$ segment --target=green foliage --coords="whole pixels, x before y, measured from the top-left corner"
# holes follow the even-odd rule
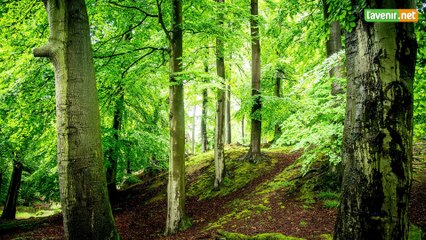
[[[416,25],[416,32],[418,47],[416,68],[415,72],[414,91],[414,134],[416,138],[421,139],[426,139],[426,78],[426,13],[426,9],[424,5],[420,5],[420,0],[419,3],[419,11],[424,14],[419,14],[419,21]]]
[[[294,145],[295,149],[304,148],[305,150],[302,157],[303,171],[307,172],[312,163],[325,157],[331,163],[335,165],[341,161],[341,147],[343,132],[343,127],[345,103],[345,95],[340,95],[332,96],[330,93],[331,80],[327,75],[329,70],[334,66],[338,65],[343,59],[343,51],[328,59],[306,74],[299,84],[295,88],[304,93],[299,99],[297,103],[292,110],[292,114],[282,123],[283,134],[276,144],[279,145]],[[344,87],[344,81],[339,81]]]
[[[339,201],[335,200],[328,200],[324,201],[324,207],[327,208],[338,208],[340,203]]]

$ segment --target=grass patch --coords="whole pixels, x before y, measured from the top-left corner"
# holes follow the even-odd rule
[[[423,233],[421,229],[415,225],[414,224],[410,224],[410,228],[409,235],[408,239],[411,240],[422,240],[423,238]]]
[[[286,236],[280,233],[265,233],[253,236],[248,236],[240,233],[236,233],[224,231],[222,230],[218,230],[218,232],[222,237],[217,238],[219,239],[234,240],[303,240],[302,238],[298,238],[294,237]]]
[[[325,200],[323,206],[326,208],[338,208],[338,207],[340,203],[339,201],[335,200]]]

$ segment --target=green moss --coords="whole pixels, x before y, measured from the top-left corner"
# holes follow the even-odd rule
[[[234,233],[221,230],[218,230],[218,233],[223,237],[218,239],[235,240],[302,240],[302,238],[298,238],[294,237],[286,236],[282,234],[278,233],[265,233],[254,236],[249,236],[239,233]]]
[[[421,229],[415,225],[414,224],[410,224],[410,228],[409,235],[408,239],[411,240],[422,240],[423,238],[423,233]]]
[[[327,192],[321,192],[317,195],[317,199],[318,198],[322,200],[334,200],[339,199],[339,194],[334,192],[330,192],[326,191]]]
[[[333,238],[332,234],[323,234],[319,236],[322,238],[320,239],[325,240],[333,240]]]
[[[214,198],[212,197],[224,196],[237,191],[245,186],[254,179],[271,170],[277,161],[275,160],[267,160],[254,164],[240,159],[245,155],[247,150],[244,148],[232,148],[225,151],[226,173],[222,186],[218,189],[214,189],[213,187],[215,171],[213,162],[208,165],[207,169],[200,174],[193,184],[190,185],[188,191],[188,196],[198,197],[201,200]]]
[[[340,204],[339,201],[335,200],[327,200],[325,201],[324,202],[324,207],[327,208],[338,208],[339,204]]]

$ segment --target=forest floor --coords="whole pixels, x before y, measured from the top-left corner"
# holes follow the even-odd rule
[[[166,198],[167,174],[162,172],[146,174],[140,174],[140,182],[126,188],[113,201],[112,205],[117,227],[123,240],[124,239],[250,239],[244,235],[263,237],[262,239],[331,239],[338,205],[338,194],[318,186],[318,177],[322,175],[320,170],[302,176],[300,172],[301,164],[297,161],[301,154],[300,152],[291,152],[287,149],[264,149],[264,160],[260,163],[254,164],[242,161],[246,148],[228,148],[225,155],[227,163],[227,176],[222,187],[218,191],[212,188],[214,168],[212,152],[189,158],[187,162],[187,198],[186,211],[192,222],[189,228],[173,236],[163,237],[166,218]],[[63,239],[62,215],[55,215],[49,217],[20,220],[9,222],[0,222],[0,239]],[[410,221],[425,232],[426,228],[426,167],[423,153],[420,149],[413,167],[415,171],[410,206]],[[410,239],[422,239],[414,234]],[[238,235],[233,233],[246,234]]]

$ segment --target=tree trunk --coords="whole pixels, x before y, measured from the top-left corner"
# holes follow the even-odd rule
[[[229,81],[228,84],[226,86],[226,110],[225,115],[226,133],[226,144],[231,144],[231,114],[230,101],[231,95]]]
[[[250,148],[248,153],[246,159],[253,162],[257,162],[261,160],[261,118],[261,106],[260,83],[260,75],[261,77],[260,68],[261,70],[260,61],[260,47],[259,34],[258,11],[258,0],[251,0],[251,17],[250,24],[252,43],[252,92],[253,104],[251,114],[251,131]]]
[[[344,171],[341,202],[336,223],[334,239],[407,239],[409,225],[407,212],[409,193],[411,182],[412,146],[413,82],[417,44],[415,39],[413,23],[367,23],[359,17],[356,21],[356,28],[346,35],[346,45],[348,81],[347,103],[343,147]],[[384,9],[415,9],[414,1],[370,1],[366,2],[365,8]],[[352,9],[359,9],[357,16],[362,16],[363,9],[353,1]]]
[[[208,147],[208,143],[207,128],[206,124],[207,114],[208,92],[207,88],[204,88],[202,91],[202,110],[201,123],[201,127],[202,147],[202,151],[205,152],[209,150]],[[208,72],[208,66],[206,66],[206,72]]]
[[[1,216],[2,219],[7,219],[11,220],[15,219],[17,202],[19,190],[21,182],[21,179],[23,167],[22,163],[19,161],[14,161],[13,166],[13,170],[11,179],[5,204],[3,212]]]
[[[124,95],[123,90],[120,86],[119,95],[115,105],[114,113],[113,118],[113,127],[112,125],[113,133],[113,143],[111,147],[106,155],[108,157],[109,165],[106,172],[107,180],[107,186],[110,199],[112,199],[117,191],[117,185],[116,180],[117,170],[119,155],[119,133],[121,129],[122,123],[122,119],[124,108]]]
[[[225,81],[225,73],[224,50],[224,45],[221,37],[216,37],[216,55],[217,73],[222,82],[222,88],[217,89],[216,121],[215,138],[215,149],[214,153],[215,163],[215,174],[214,187],[217,188],[223,183],[225,172],[224,151],[225,135],[225,114],[226,102]],[[218,23],[220,27],[223,25],[223,14],[220,14]],[[215,0],[219,3],[223,4],[225,0]]]
[[[277,70],[275,81],[274,92],[274,96],[278,98],[282,97],[281,96],[281,83],[284,76],[283,72],[279,70]],[[276,142],[280,137],[282,133],[282,132],[280,124],[276,124],[275,126],[274,137],[272,143]]]
[[[165,235],[173,234],[185,227],[185,144],[185,137],[184,96],[182,81],[176,78],[176,74],[182,71],[182,42],[183,38],[182,23],[182,0],[172,0],[172,28],[171,30],[172,34],[170,44],[171,49],[170,68],[170,80],[171,84],[170,89],[170,147],[169,170],[168,193],[168,209]]]
[[[241,127],[242,141],[243,146],[245,143],[245,127],[244,123],[245,121],[245,117],[243,114],[241,122]]]
[[[201,127],[202,147],[202,151],[205,152],[209,150],[208,147],[208,143],[207,128],[206,124],[207,114],[208,92],[207,88],[204,88],[202,91],[202,108]],[[209,64],[205,63],[205,72],[208,73],[209,71],[208,65]]]
[[[56,92],[56,116],[58,164],[60,191],[65,235],[65,239],[118,239],[119,236],[115,227],[107,191],[106,176],[103,164],[103,158],[101,141],[100,120],[94,68],[90,38],[88,17],[84,0],[67,1],[63,0],[50,0],[45,2],[49,19],[50,31],[50,36],[48,44],[42,47],[34,49],[34,57],[49,57],[55,66]]]
[[[330,34],[328,39],[326,43],[326,47],[327,57],[329,57],[334,54],[342,50],[341,35],[341,27],[339,21],[332,21],[330,24]],[[331,77],[344,78],[344,66],[336,66],[330,70],[329,75]],[[335,81],[333,81],[331,91],[331,95],[335,95],[344,93],[343,88]],[[326,0],[323,0],[324,14],[324,18],[326,21],[329,17],[329,5]]]
[[[192,134],[192,154],[195,155],[195,136],[196,120],[196,106],[195,104],[193,111],[193,119]]]

